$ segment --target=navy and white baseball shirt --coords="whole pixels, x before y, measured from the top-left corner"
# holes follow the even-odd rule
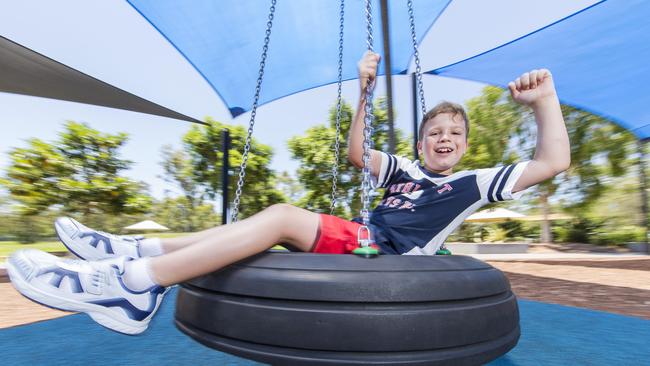
[[[381,152],[382,159],[380,171],[375,186],[386,189],[382,201],[372,212],[370,218],[370,227],[376,242],[385,254],[434,255],[451,232],[455,229],[471,214],[485,204],[519,198],[524,192],[512,193],[512,189],[529,162],[524,162],[495,168],[460,171],[450,175],[444,175],[428,172],[419,162]]]

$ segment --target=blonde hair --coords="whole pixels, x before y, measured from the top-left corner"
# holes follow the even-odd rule
[[[467,137],[469,134],[469,121],[466,113],[463,107],[459,104],[454,103],[446,101],[443,101],[428,111],[423,117],[419,127],[418,134],[418,140],[422,140],[425,126],[428,121],[434,118],[439,114],[448,113],[452,114],[453,116],[460,115],[465,122],[466,134]]]

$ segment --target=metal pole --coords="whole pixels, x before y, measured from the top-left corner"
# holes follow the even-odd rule
[[[418,114],[417,81],[417,77],[415,73],[411,73],[412,85],[412,97],[413,127],[413,152],[414,160],[418,160],[418,151],[417,147],[418,137]]]
[[[641,225],[645,227],[645,239],[646,253],[650,255],[650,247],[648,238],[649,232],[649,226],[650,222],[648,216],[648,197],[647,192],[646,161],[646,146],[647,140],[638,140],[637,144],[639,153],[639,176],[641,195],[641,208],[642,214]]]
[[[388,0],[381,0],[380,3],[381,8],[382,28],[384,55],[383,62],[385,67],[387,102],[387,112],[388,134],[388,152],[395,155],[396,149],[396,141],[394,129],[393,97],[392,94],[392,79],[391,66],[390,45],[389,19],[388,14]]]
[[[222,217],[221,221],[223,225],[227,224],[228,218],[228,212],[229,200],[228,196],[229,180],[229,155],[230,145],[231,141],[228,129],[223,129],[221,133],[222,147],[222,213]]]

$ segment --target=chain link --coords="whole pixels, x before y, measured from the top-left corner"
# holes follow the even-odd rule
[[[407,3],[410,25],[412,40],[414,60],[416,68],[415,73],[417,82],[417,86],[422,116],[422,119],[426,114],[427,110],[426,109],[421,69],[418,49],[418,45],[415,27],[415,21],[414,16],[413,5],[412,0],[408,0]],[[447,249],[444,243],[439,247],[439,251],[443,251],[447,250]]]
[[[263,78],[271,32],[276,4],[276,0],[271,0],[271,4],[269,12],[263,47],[258,75],[255,91],[254,100],[251,110],[251,114],[250,119],[247,136],[245,142],[239,174],[239,178],[236,191],[231,214],[231,222],[233,223],[237,221],[242,190],[246,173],[246,169],[248,157],[250,151],[253,131],[258,103],[259,101],[262,82]]]
[[[340,0],[340,5],[339,41],[338,54],[338,73],[336,115],[336,129],[335,144],[334,148],[335,152],[335,158],[332,170],[332,194],[331,199],[330,214],[333,215],[337,202],[337,187],[338,169],[340,149],[340,131],[341,121],[342,99],[342,84],[343,62],[344,29],[344,0]]]
[[[370,178],[370,152],[372,141],[372,125],[374,117],[373,108],[373,92],[371,83],[366,84],[364,129],[363,132],[364,137],[363,146],[363,163],[362,176],[363,178],[361,186],[362,196],[362,208],[360,213],[364,225],[369,225],[369,211],[371,191]],[[367,46],[369,51],[373,52],[373,36],[371,0],[366,0]]]
[[[414,60],[416,68],[415,73],[417,81],[417,87],[419,95],[422,118],[426,113],[426,109],[423,86],[422,76],[419,55],[418,48],[418,44],[416,35],[414,15],[413,6],[412,0],[408,0],[407,2],[412,40]]]

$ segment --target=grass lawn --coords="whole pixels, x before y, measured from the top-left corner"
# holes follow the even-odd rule
[[[13,252],[20,249],[38,249],[47,252],[64,252],[68,250],[60,241],[56,240],[57,241],[45,241],[27,244],[23,244],[17,241],[0,241],[0,262],[4,262],[4,257],[8,257]],[[151,234],[145,234],[144,237],[156,237],[167,238],[185,235],[188,233],[153,233]]]
[[[4,262],[5,258],[9,256],[13,252],[20,249],[38,249],[47,252],[64,252],[68,250],[62,243],[58,241],[47,241],[25,244],[15,241],[0,241],[0,263]],[[149,234],[144,234],[145,237],[150,237],[169,238],[187,235],[190,233],[151,233]],[[285,249],[279,246],[278,246],[272,249]]]
[[[30,244],[23,244],[19,242],[15,241],[0,241],[0,257],[7,257],[13,252],[20,249],[39,249],[48,252],[56,252],[67,251],[64,245],[58,241],[37,242]]]

